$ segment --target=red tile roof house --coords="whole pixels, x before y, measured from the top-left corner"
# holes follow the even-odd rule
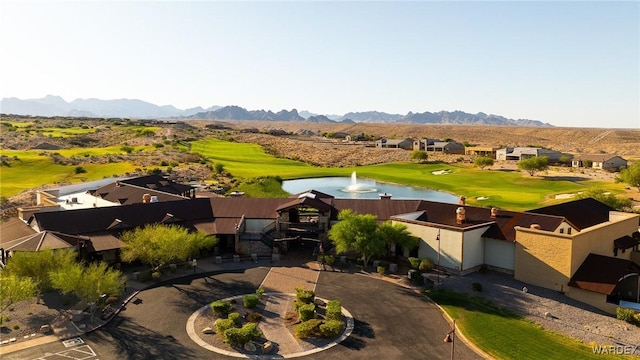
[[[406,225],[411,233],[420,239],[417,255],[435,260],[440,253],[440,265],[456,273],[465,274],[479,269],[483,266],[512,274],[521,281],[563,291],[569,296],[610,312],[620,303],[636,307],[640,302],[636,267],[640,258],[638,250],[638,226],[640,215],[616,212],[591,198],[525,212],[518,212],[420,200],[372,199],[338,199],[323,193],[311,190],[288,198],[200,198],[61,211],[33,213],[27,221],[1,228],[0,248],[5,248],[26,235],[47,232],[86,240],[94,258],[118,263],[119,238],[124,231],[153,223],[178,224],[192,230],[200,230],[219,239],[218,250],[222,253],[271,255],[275,250],[284,251],[301,243],[323,243],[330,249],[327,231],[336,221],[339,210],[350,209],[359,214],[374,214],[380,222],[390,220]],[[610,271],[600,265],[597,271],[591,271],[591,254],[605,258],[604,263],[617,264],[621,261],[628,265],[615,267],[616,271],[606,278],[606,286],[584,285],[604,281],[594,274]]]

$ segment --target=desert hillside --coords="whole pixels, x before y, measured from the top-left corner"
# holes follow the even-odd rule
[[[449,138],[461,142],[465,141],[481,146],[525,146],[530,145],[546,147],[555,150],[574,154],[595,153],[606,153],[620,155],[630,159],[640,158],[640,129],[611,129],[589,128],[487,126],[376,124],[363,123],[351,124],[329,123],[295,122],[228,121],[222,123],[234,129],[255,128],[260,130],[279,129],[294,133],[303,133],[344,132],[350,134],[367,134],[392,138],[420,137],[437,138]],[[189,122],[196,126],[213,123],[214,121],[197,120]]]

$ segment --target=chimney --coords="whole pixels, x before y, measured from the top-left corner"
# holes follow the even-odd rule
[[[456,224],[463,224],[465,221],[465,209],[462,207],[458,207],[456,211]]]
[[[392,195],[393,194],[386,193],[387,192],[383,193],[380,193],[379,196],[380,199],[387,199],[385,200],[391,199]]]
[[[458,204],[461,205],[465,205],[466,203],[466,197],[464,196],[460,196]]]
[[[118,179],[115,183],[116,188],[117,187],[120,187],[120,182]]]
[[[151,201],[151,195],[147,193],[143,195],[142,200],[143,203],[150,203]]]
[[[491,213],[490,218],[495,218],[497,217],[498,209],[496,208],[491,208]]]
[[[533,229],[540,230],[541,228],[539,224],[531,224],[530,227],[530,229]]]

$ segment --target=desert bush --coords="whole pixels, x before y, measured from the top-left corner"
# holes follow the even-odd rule
[[[129,153],[133,152],[134,148],[129,146],[123,146],[119,149],[122,151],[128,154],[131,154]]]
[[[212,310],[215,314],[219,316],[228,314],[231,310],[231,303],[227,301],[222,301],[218,300],[211,303],[210,306]]]
[[[217,333],[220,334],[224,334],[224,332],[228,329],[234,328],[235,324],[233,320],[231,319],[217,319],[214,323],[214,329],[215,327]]]
[[[337,336],[341,333],[343,326],[343,322],[339,320],[328,320],[319,326],[321,336],[328,338],[332,338]]]
[[[243,297],[243,301],[244,307],[249,308],[253,308],[257,306],[259,302],[259,296],[256,294],[248,294],[250,295],[246,295]]]
[[[262,319],[263,315],[261,313],[257,312],[252,312],[248,314],[247,319],[248,321],[257,323],[258,322]]]
[[[482,291],[482,284],[477,282],[473,282],[472,285],[471,283],[473,291],[480,292]]]
[[[342,314],[341,310],[342,310],[340,301],[336,300],[331,300],[327,303],[326,310],[326,314],[325,312],[326,319],[331,320],[341,320],[342,318]]]
[[[315,295],[314,291],[310,290],[304,290],[304,289],[300,287],[295,287],[296,293],[296,299],[299,303],[308,304],[312,303],[315,299]]]
[[[315,305],[313,304],[303,304],[298,307],[298,311],[299,319],[302,321],[306,321],[311,319],[314,318],[315,312]]]
[[[419,268],[420,271],[429,271],[433,270],[434,266],[434,264],[432,260],[428,258],[424,258],[420,263]]]
[[[322,324],[322,321],[318,319],[311,319],[295,326],[294,329],[294,335],[298,338],[302,339],[307,338],[317,333],[320,325]]]
[[[248,342],[256,339],[261,336],[261,334],[257,327],[257,323],[247,323],[241,328],[231,328],[224,331],[224,337],[226,342],[233,345],[243,345]]]
[[[233,313],[229,313],[227,317],[228,319],[233,321],[234,324],[239,325],[240,323],[241,317],[239,313],[237,312],[231,312]]]
[[[415,269],[419,269],[418,268],[420,264],[420,259],[415,257],[409,257],[408,260],[410,264],[411,268]]]
[[[76,174],[86,173],[87,171],[87,170],[80,166],[76,166],[78,167],[75,167],[74,172]]]
[[[265,292],[264,288],[259,288],[256,290],[256,294],[257,294],[259,298],[263,298],[261,297],[263,296]]]
[[[638,323],[638,319],[636,318],[636,314],[634,310],[625,308],[618,307],[616,310],[616,317],[617,319],[625,321],[632,324],[636,324]]]

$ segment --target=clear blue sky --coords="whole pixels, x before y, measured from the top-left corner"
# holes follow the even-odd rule
[[[376,110],[392,113],[451,111],[481,112],[549,122],[557,126],[640,128],[640,3],[636,1],[618,2],[301,2],[147,2],[108,2],[2,1],[0,5],[0,97],[39,98],[48,94],[59,95],[69,101],[79,98],[135,98],[161,105],[171,104],[179,108],[238,105],[251,110],[264,109],[278,110],[295,108],[322,114],[343,114],[350,111]]]

